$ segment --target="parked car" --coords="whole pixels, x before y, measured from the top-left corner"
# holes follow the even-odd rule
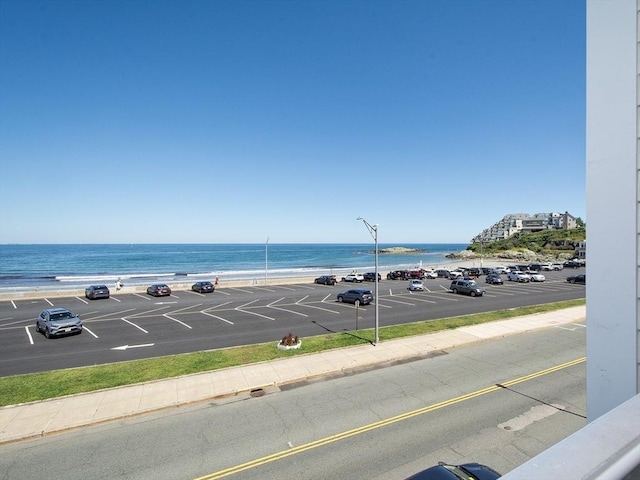
[[[546,277],[538,271],[532,270],[526,270],[528,271],[524,272],[530,276],[530,281],[535,282],[544,282],[546,279]]]
[[[574,284],[576,283],[585,284],[586,284],[586,274],[581,274],[579,275],[571,276],[567,277],[567,282]]]
[[[477,277],[482,275],[484,273],[483,272],[480,268],[472,267],[467,269],[466,270],[466,276]]]
[[[530,282],[531,278],[529,275],[521,271],[515,270],[517,271],[512,271],[507,274],[507,279],[510,281],[514,281],[522,283],[526,283]]]
[[[365,281],[371,281],[371,282],[375,281],[376,276],[375,273],[376,272],[367,272],[363,274],[364,280]],[[381,281],[381,276],[379,272],[378,275],[378,281]]]
[[[410,278],[409,271],[407,270],[394,270],[396,271],[392,271],[387,274],[387,279],[390,280],[407,280]]]
[[[215,288],[212,282],[208,281],[201,281],[194,283],[191,288],[192,290],[201,293],[205,293],[212,292],[216,289]]]
[[[421,279],[413,279],[412,280],[411,279],[407,288],[411,291],[424,291],[424,285]]]
[[[324,275],[319,277],[314,280],[314,283],[318,284],[329,285],[334,285],[337,283],[337,279],[335,275]]]
[[[171,295],[171,290],[169,286],[165,284],[153,284],[147,288],[147,293],[148,295],[157,296],[167,296]]]
[[[577,261],[569,260],[571,261],[568,261],[564,262],[563,266],[566,268],[578,268],[582,267],[582,264]]]
[[[342,277],[342,281],[347,282],[359,283],[365,280],[363,275],[359,273],[354,272]]]
[[[36,319],[36,324],[35,328],[36,332],[44,334],[46,338],[67,334],[80,334],[83,328],[83,324],[79,317],[66,308],[59,307],[43,310]]]
[[[436,272],[439,278],[449,278],[450,270],[446,269],[437,269]]]
[[[424,275],[426,279],[434,279],[438,278],[438,274],[436,271],[432,270],[425,270]]]
[[[464,275],[462,271],[456,270],[454,270],[449,272],[449,279],[460,279],[464,277]]]
[[[508,274],[510,270],[507,267],[503,266],[496,266],[492,268],[496,273],[501,274]]]
[[[555,271],[559,271],[563,269],[564,267],[565,266],[561,263],[552,263],[552,269]]]
[[[451,282],[450,289],[453,293],[467,294],[473,297],[482,296],[486,293],[485,289],[477,285],[476,281],[463,279],[461,280],[455,280]]]
[[[550,263],[542,263],[544,264],[540,264],[539,268],[536,270],[541,271],[553,271],[554,269],[553,265]]]
[[[438,465],[434,466],[410,476],[405,480],[495,480],[501,477],[500,473],[488,466],[477,463],[469,463],[458,465],[450,465],[443,462],[438,462]]]
[[[85,289],[85,297],[92,300],[102,298],[110,298],[110,291],[106,285],[91,285]]]
[[[354,304],[358,303],[362,305],[367,305],[373,301],[373,295],[371,291],[366,289],[352,289],[345,292],[339,293],[337,297],[338,302],[354,303]]]
[[[504,283],[502,278],[499,274],[495,273],[491,273],[487,275],[485,279],[486,283],[497,285],[500,285]]]

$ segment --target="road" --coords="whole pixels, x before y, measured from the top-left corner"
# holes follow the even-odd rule
[[[5,446],[0,448],[0,470],[6,479],[34,480],[49,477],[64,480],[127,478],[139,480],[232,478],[237,479],[402,479],[441,460],[449,462],[480,461],[504,474],[585,425],[585,325],[578,323],[447,350],[428,359],[366,371],[349,376],[295,385],[242,401],[214,401]]]
[[[108,299],[90,301],[82,297],[29,299],[0,303],[0,376],[5,376],[108,363],[279,340],[288,333],[303,337],[374,327],[374,305],[356,307],[336,302],[337,293],[355,287],[374,288],[371,284],[346,284],[342,282],[334,286],[306,284],[220,288],[208,295],[189,291],[177,291],[168,297],[153,297],[142,294],[115,295]],[[546,272],[547,280],[543,283],[486,285],[482,277],[477,281],[487,289],[487,294],[479,299],[456,294],[448,291],[449,281],[444,279],[426,280],[427,292],[408,292],[406,281],[383,280],[379,286],[379,326],[385,326],[579,298],[585,297],[585,286],[566,283],[567,272]],[[80,335],[48,339],[34,331],[35,318],[42,310],[53,306],[69,308],[82,318],[86,330]]]

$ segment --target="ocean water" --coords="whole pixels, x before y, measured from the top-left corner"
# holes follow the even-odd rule
[[[254,279],[314,276],[325,274],[343,275],[355,269],[361,272],[372,271],[375,265],[374,244],[268,244],[72,244],[0,245],[0,290],[28,290],[42,287],[75,288],[97,283],[113,284],[119,277],[125,285],[142,285],[157,282],[187,282],[199,280],[228,279]],[[423,266],[438,266],[452,262],[444,256],[466,249],[467,244],[449,243],[445,244],[379,244],[380,249],[399,247],[418,249],[419,253],[403,254],[379,254],[379,271],[385,276],[385,270]]]

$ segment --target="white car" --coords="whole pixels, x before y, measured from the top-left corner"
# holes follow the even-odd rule
[[[349,282],[355,282],[360,283],[364,281],[364,277],[362,274],[358,273],[352,273],[342,277],[342,281]]]
[[[536,271],[529,271],[525,272],[530,276],[530,281],[535,282],[544,282],[546,279],[544,275]]]
[[[413,291],[424,291],[424,285],[422,281],[418,279],[414,279],[410,281],[408,286],[408,290]]]
[[[554,271],[558,271],[563,270],[564,266],[562,263],[554,263],[553,262],[552,267]]]
[[[531,281],[531,279],[530,275],[525,273],[521,271],[510,271],[507,275],[508,280],[510,281],[514,281],[523,283],[527,283]]]
[[[464,276],[462,272],[458,270],[454,270],[449,272],[449,279],[462,279]]]
[[[504,266],[497,266],[491,268],[496,272],[494,273],[503,274],[508,274],[509,272],[509,270]]]
[[[438,278],[438,274],[436,271],[430,270],[432,271],[424,271],[424,274],[425,278],[430,279],[436,279]]]

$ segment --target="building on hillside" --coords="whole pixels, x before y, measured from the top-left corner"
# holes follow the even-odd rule
[[[509,214],[507,215],[490,227],[485,229],[471,240],[473,243],[484,242],[489,242],[508,238],[519,232],[531,233],[549,229],[573,229],[577,227],[577,219],[567,212],[562,214],[557,212],[551,213],[537,213],[533,215],[522,213]]]

